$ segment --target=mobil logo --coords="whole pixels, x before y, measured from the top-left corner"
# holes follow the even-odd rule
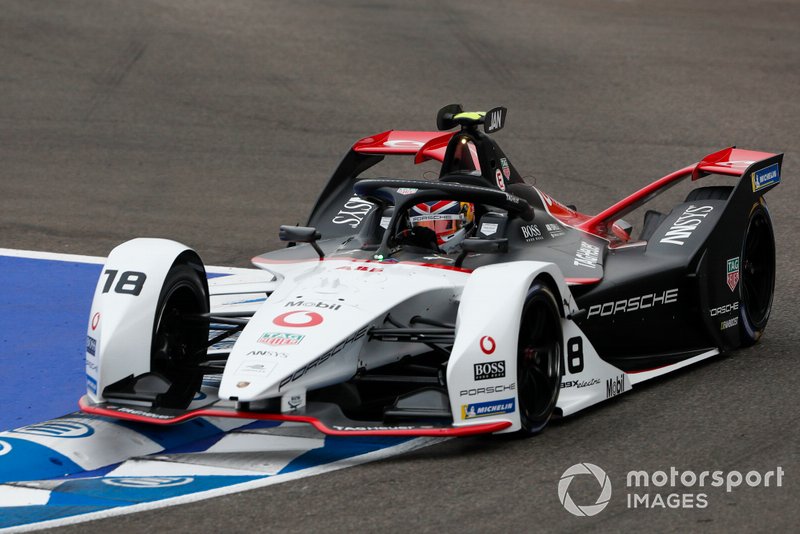
[[[13,433],[45,437],[64,438],[83,438],[93,435],[95,431],[93,427],[84,422],[67,419],[59,419],[31,425],[11,431]]]

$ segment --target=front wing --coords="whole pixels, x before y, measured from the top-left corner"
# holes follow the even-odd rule
[[[223,402],[213,402],[200,407],[187,410],[179,410],[160,408],[135,407],[108,402],[95,403],[87,396],[83,396],[79,402],[82,412],[124,420],[162,425],[176,424],[198,417],[218,417],[308,423],[324,434],[335,436],[412,436],[453,437],[492,433],[507,429],[513,423],[504,421],[456,427],[449,425],[423,424],[386,425],[379,422],[356,421],[347,418],[335,404],[316,402],[307,403],[304,415],[291,415],[237,410],[232,404]]]

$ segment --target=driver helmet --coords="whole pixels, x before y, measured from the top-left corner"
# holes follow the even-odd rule
[[[437,245],[445,251],[452,249],[463,240],[474,222],[474,207],[472,203],[447,200],[424,202],[412,207],[409,212],[409,223],[413,229],[422,228],[427,228],[436,234]]]

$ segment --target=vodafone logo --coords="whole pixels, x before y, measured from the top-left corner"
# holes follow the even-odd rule
[[[383,145],[387,147],[393,148],[406,149],[417,149],[421,148],[424,144],[423,142],[412,140],[396,139],[398,140],[389,140],[384,142]]]
[[[91,327],[92,331],[96,330],[97,326],[99,325],[100,317],[100,313],[96,312],[93,316],[91,320]]]
[[[488,355],[492,354],[496,348],[496,344],[494,339],[490,336],[482,336],[479,343],[482,352]]]
[[[500,169],[496,169],[496,183],[500,190],[505,191],[506,189],[505,183],[503,177],[503,175]]]
[[[324,320],[321,314],[316,312],[302,311],[297,310],[281,314],[273,319],[273,323],[279,326],[286,327],[312,327],[321,324]]]

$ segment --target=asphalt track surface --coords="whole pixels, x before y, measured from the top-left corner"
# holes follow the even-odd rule
[[[794,307],[800,291],[796,170],[800,161],[800,6],[799,2],[683,1],[384,2],[380,1],[198,2],[35,2],[3,1],[0,21],[0,247],[100,255],[133,236],[167,236],[194,246],[208,264],[245,266],[250,256],[276,246],[278,224],[303,222],[316,195],[341,156],[355,139],[387,129],[432,129],[437,108],[456,101],[473,110],[506,105],[510,117],[498,139],[519,170],[557,198],[591,214],[654,179],[728,145],[786,153],[782,185],[768,196],[779,251],[776,297],[768,332],[760,344],[645,386],[580,415],[553,424],[539,437],[527,440],[479,438],[454,440],[388,460],[232,496],[65,528],[65,532],[331,531],[528,531],[630,530],[792,531],[800,524],[800,418],[797,405],[798,332]],[[709,507],[702,509],[627,509],[624,482],[627,471],[666,469],[786,470],[782,488],[707,489]],[[560,506],[555,488],[564,469],[578,462],[591,462],[607,470],[616,490],[608,508],[593,518],[574,518]],[[598,485],[576,481],[570,490],[575,501],[594,502]]]

